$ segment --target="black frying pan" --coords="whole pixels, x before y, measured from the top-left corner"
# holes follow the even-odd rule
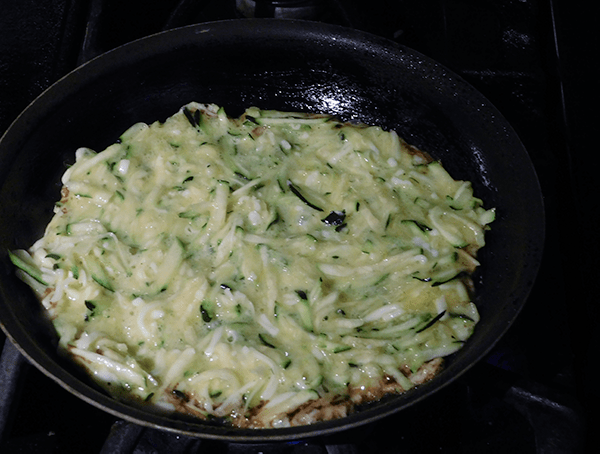
[[[527,298],[541,260],[544,231],[543,206],[536,175],[525,149],[505,119],[483,96],[449,70],[414,51],[359,31],[311,22],[267,20],[237,20],[191,26],[148,37],[116,49],[89,62],[56,83],[29,106],[12,125],[0,142],[0,231],[2,272],[0,276],[0,321],[3,329],[26,357],[57,382],[81,398],[120,417],[141,424],[201,437],[242,441],[288,440],[328,434],[374,421],[415,404],[451,382],[482,358],[509,327]],[[455,178],[472,180],[476,193],[488,207],[497,207],[497,219],[479,256],[482,266],[475,278],[481,320],[472,338],[463,349],[449,358],[445,369],[437,378],[405,394],[374,403],[344,419],[289,429],[242,430],[158,415],[117,402],[93,386],[55,352],[55,340],[30,291],[15,276],[6,254],[7,249],[29,247],[43,232],[59,194],[60,176],[80,145],[102,151],[133,123],[163,120],[191,101],[220,104],[235,117],[251,104],[266,109],[325,112],[343,119],[379,125],[395,130],[410,143],[439,158]]]

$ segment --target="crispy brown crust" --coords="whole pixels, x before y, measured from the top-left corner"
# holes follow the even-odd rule
[[[440,356],[439,358],[435,358],[425,363],[413,374],[409,378],[414,385],[419,385],[431,380],[440,373],[443,368],[444,360]]]
[[[429,163],[433,161],[433,158],[428,153],[421,150],[405,142],[402,142],[404,146],[410,155],[422,157],[421,158],[426,162],[424,163]]]
[[[309,401],[290,412],[279,415],[276,419],[286,421],[286,425],[293,426],[301,426],[315,423],[321,421],[327,421],[345,417],[352,413],[358,405],[377,401],[388,395],[395,394],[400,394],[407,391],[391,376],[386,374],[376,386],[366,387],[348,387],[346,395],[328,395]],[[175,389],[166,389],[166,398],[175,408],[176,412],[208,421],[207,412],[202,410],[202,405],[196,398]],[[244,413],[233,411],[227,418],[233,426],[240,428],[254,428],[258,429],[272,426],[265,425],[261,418],[262,409],[266,405],[267,401],[261,401],[259,404],[249,409]],[[415,373],[411,373],[407,366],[401,372],[415,385],[420,385],[434,378],[443,368],[443,358],[436,358],[423,364]]]

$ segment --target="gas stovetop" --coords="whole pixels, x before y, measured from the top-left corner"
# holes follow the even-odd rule
[[[15,0],[4,2],[0,26],[0,131],[5,131],[22,109],[49,85],[80,64],[119,45],[156,32],[200,22],[247,17],[275,17],[322,21],[365,30],[415,49],[449,67],[481,91],[506,117],[527,147],[542,184],[547,214],[547,240],[544,262],[528,302],[514,325],[486,358],[453,383],[422,403],[371,425],[331,437],[284,444],[248,445],[190,438],[127,423],[76,398],[31,366],[0,332],[0,453],[64,453],[69,452],[148,453],[244,452],[285,453],[523,452],[527,453],[584,452],[587,412],[599,399],[585,365],[586,353],[597,352],[599,341],[590,335],[598,325],[598,310],[585,290],[570,283],[583,284],[581,267],[591,268],[594,254],[580,254],[572,244],[578,232],[589,227],[593,169],[587,164],[585,133],[591,130],[591,117],[582,115],[590,95],[581,88],[593,86],[585,65],[585,18],[559,0],[426,1],[258,0],[165,0],[150,7],[140,0]]]

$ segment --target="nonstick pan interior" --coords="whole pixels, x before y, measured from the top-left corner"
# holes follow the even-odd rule
[[[6,333],[34,364],[73,393],[113,414],[138,423],[202,437],[241,441],[286,440],[328,434],[376,420],[416,403],[457,378],[491,349],[519,313],[533,284],[541,258],[544,235],[543,205],[536,175],[525,149],[505,119],[480,93],[444,67],[414,51],[359,31],[313,22],[266,20],[223,21],[181,28],[136,41],[94,59],[59,81],[32,103],[12,125],[0,142],[0,234],[2,258],[0,320]],[[472,180],[476,195],[498,211],[480,258],[482,266],[475,277],[481,321],[467,345],[448,360],[446,369],[434,380],[404,395],[394,396],[343,419],[299,428],[254,430],[230,428],[158,415],[122,404],[98,391],[56,353],[52,331],[41,315],[38,302],[14,274],[5,251],[29,246],[42,235],[59,195],[60,178],[78,147],[85,146],[99,151],[115,141],[132,123],[164,120],[190,101],[222,105],[234,117],[252,105],[265,109],[321,112],[335,115],[344,120],[384,126],[441,161],[455,178]]]

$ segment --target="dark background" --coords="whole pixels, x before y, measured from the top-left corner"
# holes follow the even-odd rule
[[[597,293],[598,269],[598,205],[596,193],[598,167],[594,163],[598,151],[595,137],[598,120],[598,46],[596,18],[590,9],[566,0],[426,0],[422,1],[382,0],[355,1],[342,2],[348,12],[344,20],[353,26],[385,37],[417,50],[445,65],[475,86],[504,114],[528,149],[539,176],[547,212],[547,238],[544,261],[530,299],[514,327],[487,359],[487,363],[521,374],[553,389],[587,415],[600,405],[600,389],[592,372],[600,350],[600,312]],[[0,135],[4,132],[24,108],[47,87],[88,58],[124,43],[164,29],[198,21],[228,18],[228,0],[198,1],[182,17],[172,14],[182,2],[171,0],[152,2],[137,0],[0,0]],[[49,398],[47,402],[38,401],[40,415],[52,414],[54,402]],[[505,353],[517,345],[525,352],[515,358]],[[43,381],[51,394],[63,392],[52,383]],[[88,28],[90,16],[103,25],[97,29]],[[20,425],[30,416],[18,416]],[[0,348],[5,336],[0,332]]]

